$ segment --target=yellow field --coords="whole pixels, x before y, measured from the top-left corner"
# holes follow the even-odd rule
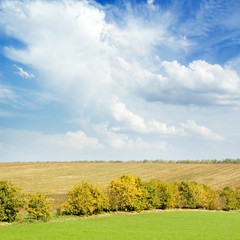
[[[0,163],[0,180],[6,179],[12,181],[14,185],[20,186],[24,193],[28,193],[40,191],[45,193],[49,193],[50,198],[55,199],[55,205],[57,205],[66,199],[68,189],[78,182],[85,181],[95,184],[97,183],[104,186],[112,179],[116,178],[125,173],[140,177],[145,181],[153,179],[159,179],[163,181],[171,181],[192,180],[201,183],[205,183],[215,188],[221,188],[228,185],[235,186],[235,187],[240,186],[240,164],[191,164],[169,163],[96,163],[72,162],[68,163],[64,162],[46,163]]]

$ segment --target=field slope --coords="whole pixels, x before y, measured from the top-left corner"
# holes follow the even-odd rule
[[[191,164],[169,163],[106,163],[62,162],[49,162],[47,163],[0,163],[0,180],[5,179],[11,180],[16,185],[22,188],[23,192],[27,193],[40,191],[48,194],[52,199],[56,200],[55,204],[63,202],[66,198],[67,191],[76,183],[83,181],[85,181],[96,184],[97,183],[104,186],[113,179],[118,177],[124,173],[130,174],[141,177],[145,181],[152,179],[159,179],[163,181],[172,181],[191,180],[200,183],[205,183],[215,188],[221,188],[228,185],[235,186],[235,187],[240,186],[240,164]]]
[[[97,240],[101,239],[108,240],[131,240],[156,240],[183,240],[236,240],[240,239],[240,231],[239,227],[240,217],[240,213],[188,211],[164,211],[166,212],[142,214],[116,215],[102,217],[88,218],[81,220],[58,222],[40,223],[25,225],[10,226],[0,227],[0,233],[1,239],[16,240],[30,240],[34,239],[41,240],[71,240],[80,239]]]

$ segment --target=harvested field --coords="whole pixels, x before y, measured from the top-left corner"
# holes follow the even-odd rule
[[[214,188],[221,188],[225,186],[230,185],[235,187],[240,186],[240,164],[195,164],[167,163],[103,163],[69,162],[48,162],[46,163],[0,163],[0,179],[8,179],[21,188],[23,192],[27,193],[40,191],[45,193],[49,193],[50,198],[54,199],[56,205],[57,205],[65,200],[68,189],[71,188],[74,184],[82,181],[86,181],[90,183],[106,186],[111,180],[118,177],[124,173],[130,174],[141,177],[145,181],[153,179],[159,179],[163,181],[174,181],[189,180],[207,184]]]

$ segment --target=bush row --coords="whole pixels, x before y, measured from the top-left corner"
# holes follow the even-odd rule
[[[45,221],[49,219],[51,215],[51,203],[47,200],[47,196],[40,193],[30,194],[25,196],[21,193],[19,188],[15,187],[10,181],[2,180],[4,181],[0,181],[0,221],[12,222],[16,220],[17,215],[20,210],[25,210],[28,214],[29,219],[43,220]]]
[[[190,181],[174,182],[170,183],[157,180],[152,180],[144,183],[139,177],[135,177],[130,175],[125,174],[111,181],[106,188],[84,182],[75,185],[68,191],[68,199],[63,206],[65,214],[80,215],[78,216],[97,214],[102,212],[115,211],[137,211],[153,209],[172,209],[176,208],[195,209],[220,210],[236,210],[240,209],[240,188],[226,187],[220,190],[215,190],[204,184],[199,184]],[[11,182],[7,181],[0,181],[0,221],[6,221],[11,222],[15,220],[20,209],[25,210],[28,214],[29,219],[43,220],[45,221],[49,219],[51,215],[51,205],[46,196],[41,193],[31,194],[25,196],[21,194],[19,189],[13,186]]]
[[[80,184],[76,184],[68,193],[68,201],[64,204],[64,208],[67,214],[80,215],[90,215],[106,211],[138,211],[152,209],[171,209],[176,208],[197,209],[220,210],[235,210],[240,209],[240,189],[236,189],[231,187],[226,187],[221,190],[215,190],[204,184],[198,184],[195,182],[186,181],[169,183],[156,180],[152,180],[148,182],[144,182],[138,177],[124,174],[120,177],[111,181],[105,189],[101,187],[84,182]]]

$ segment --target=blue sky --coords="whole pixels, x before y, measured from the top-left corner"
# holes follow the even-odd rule
[[[194,159],[219,159],[240,157],[239,143],[240,95],[240,1],[207,0],[197,1],[190,0],[138,1],[88,1],[66,0],[55,1],[37,0],[8,1],[2,0],[0,4],[0,161],[63,161],[86,160],[122,160],[163,159],[167,160]]]

